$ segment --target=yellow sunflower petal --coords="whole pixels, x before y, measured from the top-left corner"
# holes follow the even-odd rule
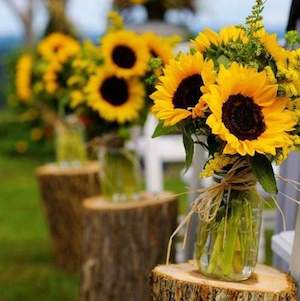
[[[217,85],[210,86],[208,93],[203,97],[212,113],[207,120],[207,125],[211,128],[212,132],[225,142],[224,154],[236,154],[253,156],[255,152],[276,155],[276,148],[284,148],[290,145],[289,133],[293,130],[297,122],[296,113],[287,110],[288,104],[288,100],[277,96],[277,86],[271,84],[267,79],[265,71],[258,72],[251,68],[244,67],[234,63],[227,69],[221,68],[217,78]]]

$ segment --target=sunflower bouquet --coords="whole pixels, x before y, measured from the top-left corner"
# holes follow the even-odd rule
[[[280,46],[275,35],[267,33],[263,25],[261,15],[265,1],[257,0],[244,25],[226,27],[217,32],[207,28],[193,40],[189,53],[180,54],[166,65],[154,92],[151,96],[154,102],[152,110],[160,121],[154,133],[154,137],[167,133],[181,131],[186,152],[186,166],[190,166],[194,156],[194,145],[198,144],[207,150],[209,157],[201,173],[201,177],[213,177],[214,183],[211,187],[200,189],[190,212],[184,222],[188,222],[193,213],[199,214],[200,221],[195,251],[197,264],[201,273],[211,277],[226,280],[239,281],[249,278],[256,264],[258,250],[262,210],[262,199],[256,189],[257,181],[273,198],[277,192],[276,182],[271,162],[281,163],[289,153],[297,148],[299,141],[299,95],[300,89],[299,49],[287,50]],[[287,35],[289,44],[293,46],[298,38],[294,32]]]
[[[33,153],[38,150],[47,152],[49,148],[49,142],[51,136],[51,132],[47,126],[43,122],[41,116],[30,100],[32,92],[31,82],[32,58],[31,54],[25,53],[23,51],[11,54],[7,61],[7,68],[9,80],[7,86],[7,105],[8,103],[7,117],[3,121],[1,127],[1,135],[3,138],[4,145],[2,146],[8,153],[15,152],[20,154],[29,153]]]
[[[53,33],[41,40],[31,53],[26,53],[20,57],[16,67],[16,78],[15,83],[17,96],[19,100],[19,108],[26,110],[30,108],[39,112],[40,119],[44,122],[45,126],[56,130],[56,152],[58,163],[77,163],[85,161],[86,155],[82,125],[76,120],[69,104],[69,90],[68,85],[69,79],[72,73],[72,62],[80,50],[81,46],[79,42],[72,37],[59,33]]]
[[[121,17],[113,11],[109,16],[109,25],[107,31],[102,37],[98,46],[88,42],[84,43],[79,53],[73,62],[73,75],[69,78],[70,100],[70,106],[85,123],[89,138],[94,140],[92,145],[100,146],[99,154],[102,164],[102,189],[107,196],[116,199],[125,199],[140,189],[140,182],[141,178],[136,170],[137,160],[132,150],[128,150],[126,146],[130,140],[133,140],[133,128],[142,127],[146,119],[150,104],[147,94],[152,87],[152,83],[161,70],[161,66],[169,62],[173,54],[172,49],[174,40],[161,37],[151,32],[140,35],[125,28]]]

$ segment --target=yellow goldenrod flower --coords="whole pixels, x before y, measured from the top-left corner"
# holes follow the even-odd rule
[[[234,163],[237,159],[237,157],[224,155],[222,154],[216,153],[213,158],[208,161],[205,166],[203,170],[200,174],[201,177],[210,177],[214,175],[214,173],[222,171],[224,167]]]
[[[274,84],[278,83],[277,82],[277,80],[273,71],[271,67],[270,66],[266,66],[264,70],[265,70],[269,83]]]
[[[124,26],[123,18],[117,13],[119,12],[114,11],[110,11],[108,15],[108,20],[110,25],[109,26],[109,30],[119,30],[123,28]]]
[[[77,107],[77,106],[85,101],[85,99],[84,95],[81,91],[77,90],[73,91],[72,91],[70,95],[70,106],[73,108]]]
[[[22,55],[17,64],[16,71],[16,88],[17,94],[20,100],[24,102],[28,102],[30,98],[32,93],[32,69],[33,59],[31,55],[29,54],[25,54],[23,55]]]

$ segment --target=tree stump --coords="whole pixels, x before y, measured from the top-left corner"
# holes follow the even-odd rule
[[[51,237],[53,242],[55,257],[58,265],[69,271],[79,271],[81,262],[82,219],[83,213],[83,208],[82,204],[85,198],[101,194],[100,193],[99,162],[89,162],[77,168],[62,168],[55,164],[47,164],[37,169],[36,173],[38,180],[43,205],[49,225]]]
[[[146,301],[151,300],[149,281],[149,274],[154,267],[165,262],[169,237],[177,227],[177,199],[173,194],[165,193],[154,196],[146,193],[141,195],[139,200],[125,203],[112,203],[99,198],[91,198],[84,203],[85,213],[84,222],[82,282],[81,289],[81,301]]]
[[[262,265],[257,265],[255,271],[250,279],[242,282],[226,282],[210,279],[200,274],[193,263],[185,263],[184,264],[164,265],[156,267],[152,272],[151,279],[153,301],[216,301],[260,301],[264,300],[271,301],[296,301],[296,287],[294,281],[288,275],[273,268]]]

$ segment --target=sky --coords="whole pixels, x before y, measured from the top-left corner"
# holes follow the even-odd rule
[[[204,26],[210,26],[217,27],[229,24],[241,23],[249,13],[254,0],[194,0],[199,2],[200,11],[195,21],[193,20],[194,31],[200,30]],[[105,15],[111,4],[111,0],[70,0],[70,4],[68,14],[81,33],[88,34],[99,34],[105,29]],[[264,14],[265,18],[265,22],[268,28],[285,29],[291,0],[268,0]],[[22,27],[17,18],[6,4],[0,0],[0,36],[15,35],[22,35]],[[46,21],[46,15],[41,5],[39,6],[35,24],[36,30],[43,28]],[[14,0],[21,6],[27,1],[25,0]]]

